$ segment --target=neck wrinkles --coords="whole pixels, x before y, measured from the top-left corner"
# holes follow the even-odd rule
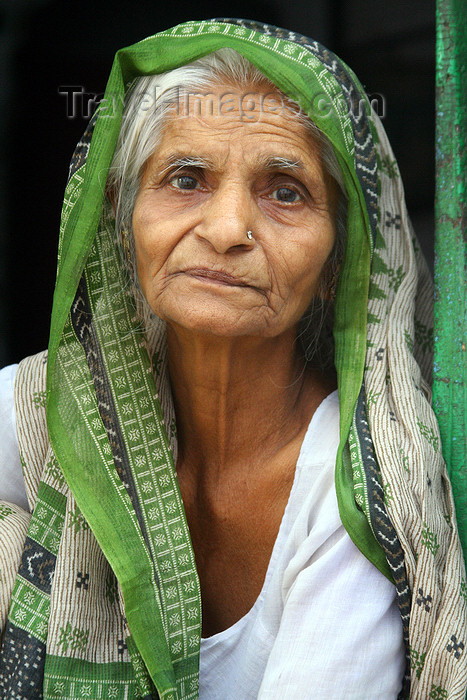
[[[294,328],[277,338],[216,338],[188,333],[172,326],[168,333],[170,375],[177,417],[180,462],[194,469],[221,475],[227,470],[241,470],[257,459],[276,452],[299,432],[303,424],[304,398],[313,382],[313,373],[306,369],[301,355],[296,346]]]

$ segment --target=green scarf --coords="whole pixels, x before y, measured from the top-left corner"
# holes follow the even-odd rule
[[[47,400],[47,424],[51,447],[44,450],[40,482],[13,590],[3,642],[0,684],[8,697],[47,698],[197,698],[201,620],[200,587],[175,469],[176,429],[167,378],[166,349],[163,323],[151,339],[143,335],[140,315],[120,258],[103,186],[117,140],[125,91],[136,77],[171,70],[223,47],[235,48],[302,107],[333,143],[349,196],[346,250],[336,299],[334,331],[339,392],[341,441],[336,462],[336,489],[342,522],[359,549],[396,585],[409,661],[401,697],[427,697],[435,688],[459,699],[466,682],[466,664],[458,644],[465,638],[465,576],[453,514],[452,499],[440,453],[438,428],[425,394],[431,359],[430,312],[431,286],[408,221],[397,166],[383,130],[354,74],[324,46],[299,35],[248,20],[188,22],[117,52],[103,102],[74,154],[63,206],[58,267],[48,355],[46,398],[39,382],[34,395],[38,408]],[[22,454],[27,482],[34,458],[25,434]],[[17,527],[21,516],[14,508],[0,516],[0,525]],[[416,597],[431,597],[431,616]],[[20,378],[34,373],[27,363]]]

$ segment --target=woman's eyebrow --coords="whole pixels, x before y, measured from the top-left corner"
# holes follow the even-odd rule
[[[304,166],[303,162],[299,159],[292,159],[280,156],[272,155],[267,155],[262,158],[260,162],[260,166],[266,170],[272,170],[285,169],[295,171],[304,170]]]
[[[203,156],[192,156],[181,153],[173,153],[162,159],[157,170],[160,175],[164,175],[167,171],[172,170],[176,171],[183,168],[189,167],[212,171],[216,169],[214,161],[207,157]],[[302,172],[306,169],[302,160],[298,158],[289,158],[271,154],[259,156],[256,160],[255,158],[254,167],[256,171],[273,171],[286,170],[290,172]]]
[[[206,169],[212,169],[214,166],[212,161],[204,157],[196,156],[188,156],[176,153],[170,155],[162,161],[159,173],[164,174],[168,170],[173,168],[178,169],[186,167],[194,167]]]
[[[214,162],[209,158],[202,156],[189,156],[178,153],[174,153],[165,158],[161,164],[163,172],[168,169],[174,167],[191,167],[214,168]],[[299,170],[303,170],[305,166],[301,160],[296,158],[293,159],[275,155],[264,155],[259,158],[257,162],[258,166],[267,170],[282,169]]]

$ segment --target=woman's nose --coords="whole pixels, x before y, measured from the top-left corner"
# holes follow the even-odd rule
[[[205,204],[203,220],[198,224],[195,230],[196,235],[206,240],[220,254],[224,254],[233,249],[251,249],[255,243],[252,237],[246,234],[254,225],[252,220],[253,216],[253,207],[252,196],[246,187],[228,185],[214,192]]]

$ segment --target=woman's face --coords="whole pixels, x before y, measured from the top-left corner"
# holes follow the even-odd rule
[[[145,166],[133,213],[133,220],[138,276],[143,293],[155,314],[168,322],[195,331],[224,336],[276,336],[297,325],[316,291],[321,273],[335,241],[335,187],[325,174],[316,145],[294,115],[267,98],[268,90],[254,87],[255,105],[246,118],[241,109],[242,95],[233,88],[210,89],[210,97],[166,117],[159,146]],[[219,113],[215,99],[222,100],[227,90],[237,98],[231,102],[232,110]],[[247,230],[252,230],[252,241],[247,236]]]

